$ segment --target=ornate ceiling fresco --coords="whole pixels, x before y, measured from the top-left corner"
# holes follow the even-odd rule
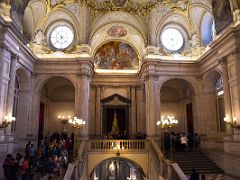
[[[48,5],[48,7],[47,12],[48,12],[53,8],[57,6],[62,6],[69,3],[79,2],[87,7],[91,10],[91,14],[94,15],[101,13],[107,13],[115,11],[122,11],[138,15],[146,15],[154,8],[158,5],[162,5],[167,6],[173,10],[174,11],[185,14],[189,14],[188,13],[190,2],[189,0],[46,0]]]
[[[128,44],[133,48],[138,56],[138,60],[133,63],[121,64],[113,62],[107,65],[107,69],[137,69],[137,64],[140,65],[146,55],[153,54],[161,58],[166,57],[176,58],[176,54],[188,60],[195,60],[205,51],[206,47],[201,41],[201,31],[202,21],[207,18],[210,23],[212,17],[211,0],[31,0],[25,10],[24,19],[25,34],[29,37],[30,42],[29,44],[35,54],[41,57],[55,56],[56,53],[62,53],[66,57],[74,56],[81,52],[82,45],[88,46],[89,55],[96,58],[96,54],[100,52],[101,46],[108,47],[105,43],[116,42],[114,45],[118,46],[117,42]],[[52,48],[49,39],[54,28],[61,25],[66,26],[72,30],[74,34],[74,41],[68,48],[60,50]],[[173,28],[178,30],[183,37],[183,46],[175,53],[164,48],[160,38],[162,33],[168,28]],[[98,67],[103,68],[106,64],[99,63]],[[105,53],[102,57],[109,57]],[[115,48],[117,54],[119,48]]]

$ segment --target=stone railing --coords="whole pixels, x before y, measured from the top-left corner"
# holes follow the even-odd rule
[[[82,141],[79,148],[78,153],[78,155],[77,160],[72,163],[69,163],[68,168],[65,175],[63,180],[79,179],[79,180],[83,179],[84,175],[85,173],[86,175],[86,165],[88,153],[87,145],[87,141]]]
[[[147,144],[145,140],[90,140],[89,143],[89,150],[92,151],[114,151],[118,150],[125,151],[143,151],[147,150]]]
[[[166,159],[160,149],[158,145],[155,141],[151,140],[149,143],[149,152],[152,157],[153,160],[156,167],[157,172],[160,180],[163,176],[164,179],[171,180],[189,180],[180,168],[177,163],[174,163],[169,160]]]

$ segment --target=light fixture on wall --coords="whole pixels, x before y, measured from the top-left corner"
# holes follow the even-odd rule
[[[176,117],[172,116],[161,116],[161,120],[158,120],[157,122],[157,126],[163,129],[168,128],[170,128],[176,126],[178,124],[178,120],[174,118]],[[163,153],[165,152],[164,139],[164,131],[162,134],[162,139],[161,137],[162,141],[162,149]]]
[[[68,119],[68,123],[75,129],[74,136],[74,148],[73,146],[74,151],[74,155],[76,155],[77,140],[76,139],[77,135],[76,137],[77,133],[77,129],[82,127],[86,125],[86,121],[80,118],[75,117],[74,116],[72,120],[72,118]]]
[[[5,116],[3,121],[1,122],[0,127],[1,128],[5,128],[9,125],[13,123],[16,119],[16,118],[12,116],[10,114]]]
[[[159,126],[161,128],[170,128],[178,124],[178,120],[174,118],[176,117],[173,116],[161,116],[161,120],[158,120],[157,122],[157,126]]]
[[[66,117],[68,116],[58,115],[58,120],[60,120],[63,124],[67,124],[69,119],[71,119],[71,116]]]
[[[232,123],[229,119],[229,116],[225,116],[227,117],[224,117],[224,121],[228,124],[231,125],[229,126],[235,129],[240,129],[240,124],[237,123],[237,117],[234,116],[233,119]]]
[[[68,123],[73,127],[75,128],[79,128],[85,125],[86,123],[86,121],[80,118],[80,119],[76,117],[72,118],[74,119],[69,118],[71,119],[68,119]]]

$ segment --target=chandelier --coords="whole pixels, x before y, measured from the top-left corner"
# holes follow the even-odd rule
[[[76,117],[72,118],[74,119],[69,119],[68,122],[71,126],[75,128],[79,128],[85,125],[86,124],[86,120],[85,122],[84,120],[80,118],[80,119]]]
[[[164,117],[166,116],[161,116],[161,120],[158,120],[157,122],[157,126],[159,126],[161,128],[170,128],[178,124],[178,120],[174,118],[176,117],[172,116],[168,116]]]

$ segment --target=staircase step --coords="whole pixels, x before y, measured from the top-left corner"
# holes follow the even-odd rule
[[[194,168],[200,173],[223,173],[224,171],[220,168],[210,159],[203,153],[200,151],[196,151],[192,152],[182,152],[176,153],[171,156],[170,155],[170,159],[177,163],[178,163],[179,167],[182,169],[185,174],[191,174],[192,172],[192,168]]]

